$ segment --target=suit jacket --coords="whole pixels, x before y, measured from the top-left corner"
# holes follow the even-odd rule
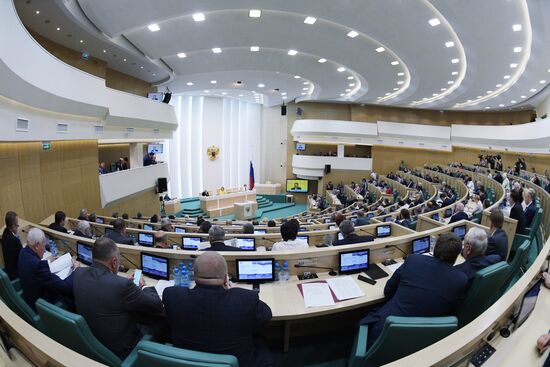
[[[502,261],[501,256],[496,254],[484,256],[478,256],[467,260],[461,264],[454,266],[459,270],[463,272],[468,278],[468,287],[470,286],[477,272],[482,269],[486,267],[496,263]]]
[[[511,208],[510,213],[510,218],[518,220],[516,229],[516,233],[523,234],[527,234],[526,231],[526,220],[524,212],[521,203],[517,203]]]
[[[101,264],[94,263],[89,267],[76,269],[74,273],[73,289],[77,313],[83,316],[95,337],[116,355],[123,359],[130,353],[142,336],[137,326],[136,320],[139,316],[163,313],[163,305],[154,288],[149,287],[142,290],[130,280],[112,273],[108,268]]]
[[[259,360],[266,357],[260,356],[254,346],[253,333],[268,322],[272,317],[271,309],[264,302],[260,301],[257,292],[238,288],[226,289],[221,286],[212,286],[198,285],[194,288],[170,287],[165,289],[163,296],[167,319],[171,329],[173,345],[177,347],[206,352],[234,355],[238,358],[240,367],[262,366]]]
[[[525,226],[527,227],[531,227],[532,221],[535,215],[537,210],[533,201],[525,208],[524,212],[525,220]]]
[[[204,249],[204,251],[242,251],[241,249],[236,247],[224,245],[226,244],[223,242],[213,242],[215,243],[211,243],[211,247]]]
[[[21,250],[18,261],[19,277],[23,294],[23,298],[32,309],[35,309],[35,303],[40,297],[51,303],[54,303],[62,299],[68,299],[72,300],[72,274],[68,276],[65,280],[60,279],[57,275],[51,273],[49,267],[47,260],[41,260],[35,252],[28,246]]]
[[[450,219],[449,224],[452,223],[465,219],[468,220],[469,218],[467,214],[467,213],[463,212],[459,212],[452,215]]]
[[[485,255],[491,255],[495,254],[499,255],[502,261],[506,261],[508,253],[508,239],[507,235],[505,231],[499,228],[494,232],[492,236],[488,238],[488,244]]]
[[[356,233],[352,233],[346,237],[341,240],[338,240],[333,243],[334,246],[351,244],[358,243],[366,242],[370,242],[374,240],[374,237],[368,235],[362,236],[357,235]]]
[[[131,238],[123,236],[122,234],[115,230],[114,230],[105,236],[111,239],[116,243],[130,245],[134,245],[134,241]]]
[[[467,276],[453,266],[434,257],[419,255],[409,255],[402,266],[396,270],[386,284],[384,291],[387,302],[379,309],[370,313],[361,320],[360,324],[373,324],[369,329],[369,345],[375,342],[383,328],[384,323],[387,316],[425,317],[435,317],[452,315],[457,305],[464,297],[468,281]]]
[[[404,227],[409,228],[409,227],[411,223],[410,219],[403,219],[397,222],[397,223]]]
[[[18,262],[19,254],[22,248],[20,240],[6,227],[3,232],[2,239],[2,250],[5,267],[5,271],[10,279],[11,280],[18,278]]]
[[[355,226],[361,226],[369,224],[370,219],[366,217],[357,217],[356,221],[355,222]]]
[[[68,233],[68,230],[64,227],[60,225],[59,224],[54,222],[49,225],[49,228],[53,230],[65,233]]]
[[[73,235],[86,238],[93,238],[90,236],[88,236],[83,233],[79,230],[78,229],[74,231]]]

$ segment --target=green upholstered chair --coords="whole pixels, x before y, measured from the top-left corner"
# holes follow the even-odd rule
[[[408,317],[391,316],[387,317],[382,331],[379,337],[367,351],[368,331],[368,325],[361,325],[355,339],[348,363],[348,367],[367,367],[380,366],[391,362],[416,352],[444,338],[457,330],[458,322],[456,317]]]
[[[178,348],[149,341],[141,341],[123,363],[122,367],[148,367],[152,366],[159,367],[239,367],[237,358],[231,355],[224,355],[193,351],[185,349]]]
[[[19,282],[13,283],[4,271],[0,269],[0,296],[9,308],[28,323],[38,329],[42,331],[42,326],[40,318],[21,296],[22,292],[13,287]]]
[[[540,226],[541,221],[543,212],[543,208],[538,208],[532,221],[531,226],[531,227],[526,228],[530,241],[532,242],[536,239],[537,232]],[[538,246],[537,253],[542,249],[543,244],[541,242]]]
[[[413,220],[415,221],[410,221],[409,225],[409,229],[414,230],[416,230],[417,220]]]
[[[501,294],[505,293],[506,289],[510,286],[511,283],[521,271],[522,267],[527,263],[530,249],[532,243],[526,238],[521,245],[516,249],[514,256],[509,263],[510,265],[509,271],[507,276],[502,287]]]
[[[489,266],[477,272],[468,291],[465,300],[457,307],[457,316],[461,327],[465,325],[477,317],[492,305],[497,298],[509,272],[510,265],[504,261],[497,263]]]
[[[122,363],[121,359],[99,342],[92,333],[83,317],[65,310],[40,298],[36,303],[36,309],[41,318],[44,329],[44,333],[61,344],[89,358],[112,367],[119,367]]]
[[[520,246],[526,241],[529,241],[531,244],[531,241],[528,235],[519,234],[515,234],[514,237],[507,261],[511,262],[515,256],[515,254]]]

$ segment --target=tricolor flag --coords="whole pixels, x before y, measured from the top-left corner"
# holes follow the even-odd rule
[[[254,188],[255,181],[254,176],[254,170],[252,162],[250,161],[249,181],[249,190],[255,189]]]

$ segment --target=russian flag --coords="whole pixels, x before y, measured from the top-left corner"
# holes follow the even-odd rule
[[[253,165],[251,160],[250,162],[249,180],[249,190],[255,189],[254,188],[255,181],[254,176],[254,170]]]

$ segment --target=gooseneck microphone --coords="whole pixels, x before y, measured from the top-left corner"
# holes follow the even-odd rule
[[[337,274],[337,273],[334,269],[330,267],[326,267],[309,265],[295,264],[294,267],[297,268],[305,268],[322,269],[329,270],[329,273],[327,273],[331,276],[336,276]]]

